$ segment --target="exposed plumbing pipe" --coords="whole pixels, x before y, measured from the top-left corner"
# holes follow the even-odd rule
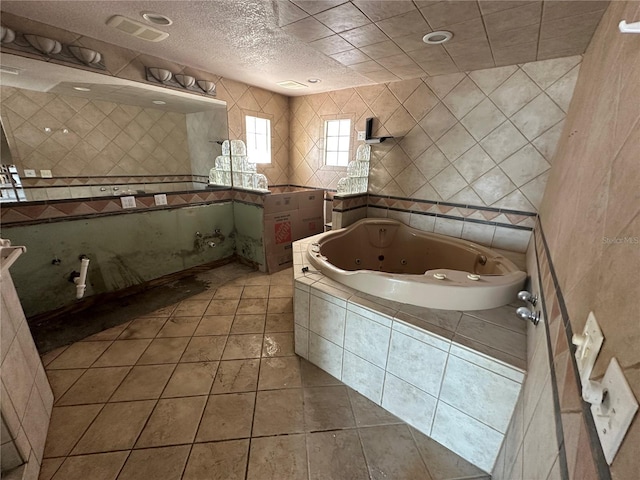
[[[81,263],[81,267],[79,275],[75,272],[72,273],[73,281],[76,286],[76,298],[79,299],[83,298],[86,288],[86,279],[90,260],[85,255],[80,256]]]

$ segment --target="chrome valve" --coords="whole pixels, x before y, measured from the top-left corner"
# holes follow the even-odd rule
[[[517,294],[517,298],[522,301],[527,302],[534,306],[537,304],[538,298],[536,295],[530,292],[526,291],[521,291]]]
[[[527,307],[519,307],[516,311],[517,316],[521,319],[526,321],[527,320],[531,321],[536,327],[540,320],[540,311],[534,312],[530,311]]]

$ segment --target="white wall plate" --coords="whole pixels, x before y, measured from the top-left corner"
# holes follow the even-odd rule
[[[155,194],[154,197],[154,201],[156,206],[167,205],[167,198],[166,194]]]
[[[590,311],[582,334],[573,334],[572,342],[577,348],[575,354],[576,361],[580,376],[581,382],[583,385],[588,381],[597,357],[601,348],[604,338],[593,312]]]
[[[134,208],[136,208],[136,204],[135,197],[133,196],[122,196],[121,198],[120,196],[121,204],[123,209]]]
[[[607,392],[603,402],[598,405],[592,405],[591,410],[606,460],[610,466],[615,456],[638,409],[638,403],[616,359],[612,358],[603,378],[601,385]]]

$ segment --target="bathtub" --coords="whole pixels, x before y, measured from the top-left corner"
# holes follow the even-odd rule
[[[308,246],[306,256],[311,265],[328,277],[356,290],[392,301],[436,309],[468,311],[496,308],[514,302],[517,292],[523,288],[527,276],[515,264],[504,256],[488,248],[465,240],[417,230],[391,219],[368,218],[359,221],[347,228],[329,232],[316,237],[316,241]]]

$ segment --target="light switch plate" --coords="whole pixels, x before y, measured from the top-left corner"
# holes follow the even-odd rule
[[[36,171],[33,169],[26,169],[25,168],[24,173],[25,178],[32,178],[36,177]]]
[[[40,174],[41,178],[52,178],[52,171],[50,170],[40,170]]]
[[[357,140],[360,141],[364,141],[366,137],[366,132],[364,131],[358,131],[357,134]]]
[[[122,207],[123,209],[134,208],[136,208],[135,196],[122,196],[121,198],[120,196]]]
[[[166,194],[155,194],[154,197],[155,204],[156,206],[167,205],[167,198]]]
[[[574,334],[572,339],[572,343],[577,346],[575,354],[576,361],[582,385],[589,380],[594,365],[603,343],[604,337],[593,312],[590,312],[588,316],[582,335]]]
[[[598,434],[607,463],[611,465],[638,409],[638,403],[616,359],[612,358],[601,383],[607,393],[601,405],[592,405],[591,409]]]

